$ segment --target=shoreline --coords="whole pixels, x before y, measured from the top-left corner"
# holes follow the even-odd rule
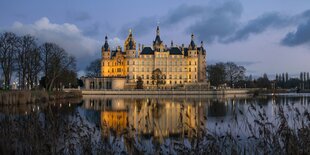
[[[69,92],[63,91],[54,91],[48,92],[50,91],[36,90],[11,90],[9,91],[1,91],[0,94],[0,105],[20,105],[32,103],[44,103],[57,100],[66,99],[82,98],[82,96],[81,91],[73,90]]]
[[[84,95],[187,95],[203,95],[218,96],[229,95],[248,94],[253,94],[258,91],[260,90],[258,89],[223,89],[221,90],[81,90],[83,96]]]

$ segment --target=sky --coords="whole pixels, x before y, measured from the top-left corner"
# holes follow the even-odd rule
[[[195,36],[195,42],[198,46],[202,40],[207,51],[207,64],[231,61],[246,67],[248,73],[258,77],[264,73],[273,76],[277,73],[287,72],[291,75],[298,76],[300,71],[305,72],[310,71],[310,0],[304,0],[293,1],[289,0],[182,0],[142,0],[121,1],[91,0],[93,1],[79,0],[0,0],[0,32],[9,31],[21,35],[30,34],[36,37],[39,44],[46,42],[53,42],[60,45],[70,54],[74,55],[77,59],[77,69],[81,76],[86,67],[91,61],[100,57],[105,35],[109,38],[110,47],[114,48],[119,45],[123,46],[128,30],[131,28],[136,42],[150,47],[155,37],[156,26],[159,25],[161,38],[169,47],[172,40],[175,45],[189,44],[192,32]]]

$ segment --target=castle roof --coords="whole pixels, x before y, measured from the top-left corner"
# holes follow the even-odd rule
[[[124,55],[126,55],[126,53],[122,51],[113,50],[111,56],[112,54],[112,57],[116,56],[116,53],[119,52]]]
[[[188,48],[184,48],[184,56],[188,56]]]
[[[144,47],[142,50],[141,55],[153,55],[154,53],[154,49],[153,51],[151,47]]]
[[[169,51],[169,54],[172,55],[182,55],[182,51],[177,47],[171,47]]]

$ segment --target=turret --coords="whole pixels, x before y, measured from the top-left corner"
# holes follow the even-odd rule
[[[129,34],[126,40],[125,41],[124,46],[126,54],[126,57],[135,57],[136,51],[136,43],[133,37],[132,31],[130,28],[129,33]]]
[[[197,48],[194,42],[194,35],[192,32],[191,37],[191,41],[189,47],[190,50],[195,50]]]
[[[198,53],[197,48],[194,41],[194,34],[191,34],[191,41],[188,48],[188,56],[192,57],[196,57],[197,55],[197,51]]]
[[[103,46],[102,47],[102,55],[103,59],[109,59],[110,57],[110,48],[108,42],[108,38],[109,37],[105,36],[105,42]]]

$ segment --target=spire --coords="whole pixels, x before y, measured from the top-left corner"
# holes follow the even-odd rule
[[[129,36],[132,36],[132,29],[130,27],[129,32]]]
[[[104,51],[108,51],[109,49],[108,38],[106,34],[105,38],[105,42],[103,46]]]
[[[194,42],[194,34],[192,32],[191,37],[191,41],[189,47],[189,48],[193,50],[197,47],[196,46]]]
[[[160,34],[159,26],[157,26],[156,35],[159,36]]]
[[[133,37],[132,33],[132,29],[129,29],[129,34],[124,44],[125,51],[126,50],[132,50],[136,49],[136,43]]]
[[[171,47],[173,47],[173,41],[171,39]]]
[[[156,32],[156,36],[154,42],[153,41],[153,46],[158,45],[160,45],[162,42],[160,38],[160,33],[159,26],[157,26]]]
[[[203,49],[203,41],[201,41],[201,46]]]

